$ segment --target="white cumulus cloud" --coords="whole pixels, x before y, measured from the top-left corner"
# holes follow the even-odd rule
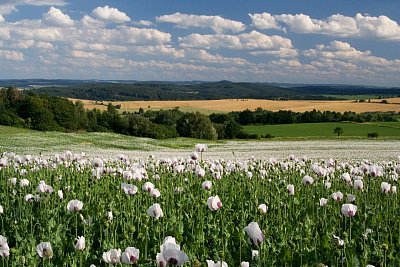
[[[281,29],[285,31],[286,27],[291,31],[297,33],[301,33],[322,34],[332,36],[359,38],[376,38],[384,40],[400,40],[400,25],[395,21],[384,15],[376,17],[368,15],[363,15],[358,13],[353,17],[346,16],[339,14],[332,15],[325,19],[314,19],[308,15],[302,14],[289,14],[273,15],[269,13],[262,13],[258,14],[249,14],[253,26],[260,29]]]
[[[400,60],[396,59],[390,60],[385,58],[374,56],[370,50],[362,51],[358,50],[350,45],[349,43],[340,41],[333,41],[328,45],[318,45],[313,49],[308,49],[303,52],[304,56],[314,59],[313,60],[312,64],[321,68],[322,67],[334,69],[337,71],[344,71],[347,69],[357,69],[359,74],[365,71],[372,73],[390,75],[391,73],[400,71]]]
[[[27,5],[40,6],[62,6],[66,5],[66,1],[62,0],[1,0],[0,5],[0,14],[10,14],[10,13],[18,11],[17,6]]]
[[[192,34],[188,36],[179,38],[180,43],[181,47],[194,48],[214,49],[225,48],[239,50],[278,50],[283,47],[284,48],[292,48],[291,40],[277,35],[269,36],[256,31],[250,31],[252,32],[236,35],[232,35],[218,34],[210,35]]]
[[[255,14],[248,14],[250,17],[252,21],[252,26],[253,26],[260,29],[280,29],[280,27],[277,22],[274,16],[269,13],[263,12],[265,13]]]
[[[203,28],[211,28],[214,32],[219,33],[223,33],[228,31],[235,32],[240,32],[245,30],[246,26],[242,22],[233,20],[226,19],[220,16],[197,15],[189,14],[183,14],[178,12],[173,14],[160,16],[155,19],[159,22],[172,23],[179,27],[186,28],[194,27]]]
[[[85,15],[80,21],[82,27],[85,28],[91,28],[96,29],[103,28],[105,25],[106,24],[102,21],[92,18],[91,16]]]
[[[69,27],[74,25],[74,21],[66,14],[65,14],[59,9],[52,7],[48,10],[48,12],[42,15],[42,22],[46,25],[52,26]]]
[[[17,51],[5,50],[0,50],[0,59],[14,61],[20,61],[24,60],[24,56],[23,53]]]
[[[110,7],[106,5],[107,6],[102,7],[98,7],[94,9],[92,13],[94,17],[98,19],[106,22],[117,23],[121,23],[130,22],[131,20],[129,16],[128,17],[126,13],[120,11],[116,8]]]

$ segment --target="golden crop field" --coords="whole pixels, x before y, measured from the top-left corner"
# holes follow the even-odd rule
[[[353,100],[329,101],[307,100],[294,100],[282,101],[268,100],[246,99],[205,100],[177,101],[120,101],[112,102],[113,105],[121,105],[121,111],[137,111],[139,108],[156,110],[163,109],[170,109],[178,107],[183,111],[199,111],[208,114],[215,112],[220,112],[241,111],[247,109],[254,110],[259,107],[268,110],[276,111],[281,110],[289,110],[299,112],[312,111],[313,109],[323,111],[335,111],[339,112],[352,111],[358,113],[379,111],[380,112],[393,111],[400,112],[400,98],[389,98],[385,100],[389,103],[381,103],[382,99],[371,99],[371,102],[356,102]],[[109,102],[101,101],[81,100],[86,108],[91,109],[95,108],[104,110]],[[75,101],[78,99],[70,99]]]

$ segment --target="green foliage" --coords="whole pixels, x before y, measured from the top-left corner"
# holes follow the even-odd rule
[[[217,133],[210,120],[209,117],[203,114],[197,112],[195,113],[185,113],[177,122],[176,128],[180,136],[201,139],[217,139]]]
[[[233,120],[228,120],[230,121],[225,122],[225,138],[229,139],[233,139],[237,137],[242,131],[243,127],[240,124]]]
[[[336,134],[337,134],[338,138],[341,134],[345,133],[344,132],[343,128],[339,127],[335,127],[337,128],[334,128],[333,132]]]
[[[105,111],[95,110],[85,110],[81,101],[74,103],[64,98],[42,95],[35,95],[30,91],[24,92],[11,88],[0,90],[0,124],[5,125],[28,128],[45,131],[62,131],[71,132],[75,131],[112,132],[161,139],[181,136],[202,139],[229,139],[238,138],[247,139],[258,138],[266,132],[246,132],[242,130],[242,125],[267,124],[271,125],[276,124],[308,123],[350,121],[362,122],[366,121],[383,122],[393,122],[399,120],[400,114],[394,112],[357,114],[353,112],[346,112],[342,114],[337,112],[327,112],[313,111],[301,113],[289,111],[282,111],[274,112],[258,108],[254,111],[247,110],[225,114],[211,114],[209,117],[198,112],[194,113],[182,112],[177,108],[169,110],[149,111],[140,110],[133,115],[129,113],[119,114],[117,107],[109,103]]]
[[[0,168],[0,202],[4,210],[1,216],[1,235],[5,236],[11,250],[10,256],[2,258],[2,266],[72,266],[107,265],[102,260],[102,253],[112,248],[123,250],[132,245],[141,251],[137,266],[156,266],[156,256],[165,237],[172,235],[189,258],[189,262],[183,266],[198,266],[210,259],[226,261],[229,266],[240,266],[242,261],[248,261],[253,266],[364,266],[371,264],[378,266],[399,266],[400,235],[399,228],[398,196],[391,192],[386,194],[381,191],[381,184],[393,170],[386,162],[381,164],[383,175],[375,176],[368,172],[363,173],[364,190],[358,190],[343,181],[342,174],[349,171],[349,165],[359,168],[365,167],[365,162],[355,161],[338,162],[329,175],[331,187],[326,189],[326,177],[316,175],[313,166],[327,168],[326,162],[317,160],[281,161],[275,164],[260,159],[246,160],[247,165],[252,166],[252,178],[247,177],[249,169],[244,169],[241,162],[230,163],[236,171],[224,173],[222,179],[213,179],[211,168],[217,162],[197,162],[207,172],[204,178],[196,177],[189,163],[183,173],[173,173],[171,164],[156,164],[158,158],[146,161],[130,159],[129,163],[113,159],[105,163],[106,172],[100,172],[100,178],[92,177],[96,169],[90,164],[72,160],[57,164],[55,158],[48,159],[54,166],[39,165],[36,161],[27,161],[22,165],[14,164],[10,158],[10,165]],[[129,169],[139,164],[146,167],[147,180],[127,180],[115,168]],[[257,222],[265,238],[261,244],[256,246],[250,243],[244,229],[251,222]],[[51,260],[44,261],[37,255],[36,246],[42,241],[51,243],[54,255]],[[358,207],[355,216],[350,218],[342,215],[341,208],[349,194],[356,196],[353,204]],[[147,209],[154,203],[159,203],[164,213],[163,218],[155,219],[147,215]],[[141,189],[145,183],[151,181],[162,194],[157,200]],[[207,199],[218,194],[222,203],[222,208],[212,212],[207,205]],[[71,213],[67,208],[68,202],[74,198],[83,202],[83,210]],[[129,183],[140,188],[136,194],[127,196],[121,188],[121,183]],[[82,251],[75,251],[74,246],[77,236],[85,236],[86,248]],[[37,186],[42,180],[53,188],[54,192],[38,192]],[[305,173],[314,177],[314,183],[306,185],[301,181]],[[208,191],[201,189],[204,180],[212,180],[212,188]],[[340,191],[346,197],[340,201],[332,198],[331,194]],[[25,201],[26,194],[39,195],[37,200]],[[295,189],[294,195],[289,195],[286,188],[291,183]],[[25,188],[18,184],[23,178],[31,182]],[[258,208],[260,204],[266,204],[268,210],[263,214]],[[327,206],[320,206],[320,198],[328,199]],[[259,256],[253,260],[252,250],[259,250]],[[16,185],[11,184],[10,177],[17,177]],[[63,199],[56,194],[58,190],[63,190]],[[108,218],[107,213],[112,211],[113,219]],[[21,168],[27,172],[21,175]]]
[[[368,133],[367,136],[369,138],[378,138],[378,133],[376,132],[372,132],[374,133]]]
[[[175,128],[157,124],[151,122],[148,118],[141,116],[137,114],[130,114],[124,117],[124,125],[122,131],[122,133],[130,135],[160,139],[170,138],[177,137],[178,135]]]

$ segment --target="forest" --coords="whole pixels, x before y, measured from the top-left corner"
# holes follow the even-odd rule
[[[387,97],[400,95],[400,88],[380,88],[360,86],[342,85],[323,85],[315,86],[311,85],[305,86],[290,85],[280,86],[277,84],[223,81],[215,82],[107,82],[103,81],[97,82],[74,82],[60,81],[59,84],[51,85],[50,80],[37,87],[33,87],[29,89],[38,94],[47,94],[47,95],[89,100],[102,101],[157,100],[199,100],[222,99],[260,99],[283,100],[335,100],[342,99],[344,95],[370,95]]]
[[[353,112],[323,112],[315,110],[307,112],[278,111],[274,112],[259,108],[253,111],[249,110],[226,113],[214,113],[208,116],[198,112],[183,112],[177,108],[168,110],[146,110],[140,109],[136,112],[125,112],[121,114],[117,108],[110,103],[105,111],[85,109],[81,101],[73,102],[65,98],[39,94],[35,94],[31,91],[23,91],[10,87],[0,90],[0,125],[28,128],[43,131],[60,131],[71,132],[78,131],[101,132],[113,132],[128,135],[153,138],[157,139],[172,138],[180,136],[202,139],[248,139],[259,138],[259,136],[246,133],[243,129],[244,125],[288,124],[299,123],[336,122],[346,121],[359,122],[387,122],[399,120],[400,114],[394,112],[376,113],[365,113],[357,114]]]

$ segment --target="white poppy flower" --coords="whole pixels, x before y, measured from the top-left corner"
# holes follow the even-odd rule
[[[196,152],[200,152],[201,153],[207,150],[207,148],[208,148],[206,144],[196,144],[195,147]]]
[[[330,189],[331,187],[331,182],[327,181],[324,183],[324,185],[326,189]]]
[[[136,194],[138,190],[137,186],[131,184],[121,183],[121,189],[123,189],[124,193],[128,195],[132,195]]]
[[[111,249],[108,251],[103,253],[102,257],[103,259],[106,263],[115,264],[120,262],[121,253],[121,249]]]
[[[347,183],[351,185],[352,181],[351,180],[350,174],[346,172],[347,173],[343,173],[341,176],[341,179]]]
[[[343,215],[347,217],[351,217],[355,216],[355,215],[357,211],[357,206],[352,204],[343,204],[341,208],[341,211]]]
[[[30,183],[29,180],[24,178],[25,179],[21,179],[19,183],[19,184],[21,187],[25,187],[29,186]]]
[[[328,199],[324,198],[320,198],[319,203],[320,201],[320,206],[323,207],[327,205],[328,201]]]
[[[359,179],[358,179],[354,181],[354,186],[353,184],[354,189],[361,191],[363,190],[364,186],[363,181]]]
[[[104,165],[102,159],[98,158],[94,158],[92,161],[92,164],[94,168],[102,168]]]
[[[68,211],[72,212],[76,212],[82,210],[83,206],[83,203],[81,201],[77,200],[72,200],[68,202],[67,207]]]
[[[160,197],[161,196],[161,192],[157,189],[153,189],[150,193],[151,197],[156,198]]]
[[[78,236],[76,239],[75,249],[81,251],[85,249],[85,237],[83,236]]]
[[[10,178],[9,181],[13,186],[15,186],[17,182],[17,178],[13,177],[14,178]]]
[[[244,228],[245,231],[251,240],[253,244],[257,246],[263,242],[265,238],[257,222],[250,222],[249,225]]]
[[[122,254],[121,259],[123,263],[130,264],[136,264],[139,259],[139,249],[138,249],[134,247],[127,247],[123,253]]]
[[[343,198],[343,193],[342,193],[340,191],[332,193],[331,197],[336,201],[341,201]]]
[[[228,264],[227,263],[223,261],[219,261],[215,262],[211,260],[206,260],[207,264],[207,267],[228,267]]]
[[[167,264],[171,264],[176,266],[180,266],[186,263],[189,259],[186,253],[176,248],[175,244],[170,243],[166,243],[163,248],[162,255],[162,256],[165,260]]]
[[[216,211],[221,208],[222,208],[222,203],[218,196],[213,196],[215,197],[209,197],[207,201],[207,204],[210,210],[215,211]]]
[[[36,248],[37,253],[41,258],[50,259],[53,257],[53,251],[50,242],[41,242]]]
[[[395,194],[396,192],[397,194],[397,186],[391,186],[391,193]]]
[[[160,219],[158,218],[163,217],[163,212],[161,208],[160,204],[156,203],[151,206],[150,207],[147,211],[147,214],[152,217],[156,219]]]
[[[309,185],[313,184],[314,180],[311,176],[306,175],[306,177],[305,175],[302,179],[303,184],[305,185]]]
[[[123,178],[127,180],[129,180],[133,179],[133,175],[132,171],[123,171]]]
[[[259,256],[259,250],[252,250],[252,260],[257,260],[257,259]]]
[[[337,236],[335,235],[333,235],[334,241],[336,245],[340,247],[344,245],[344,241]]]
[[[386,182],[382,182],[381,185],[381,189],[382,193],[386,193],[385,194],[389,193],[391,189],[391,185],[390,184]]]
[[[268,208],[266,204],[260,204],[258,207],[259,212],[264,214],[267,213]]]
[[[354,202],[356,198],[356,196],[352,194],[348,194],[347,197],[348,202]]]
[[[198,166],[197,166],[195,171],[195,175],[200,178],[204,177],[205,175],[205,170],[202,168]]]
[[[202,183],[202,188],[205,190],[210,190],[212,186],[212,182],[210,181],[206,181]]]
[[[290,184],[287,186],[288,195],[289,193],[290,196],[294,195],[295,191],[294,185]]]
[[[154,184],[150,182],[146,182],[142,187],[142,190],[145,191],[149,192],[150,193],[155,187],[155,185]]]
[[[3,257],[8,257],[10,254],[10,250],[7,242],[7,238],[1,235],[0,236],[0,256]]]

